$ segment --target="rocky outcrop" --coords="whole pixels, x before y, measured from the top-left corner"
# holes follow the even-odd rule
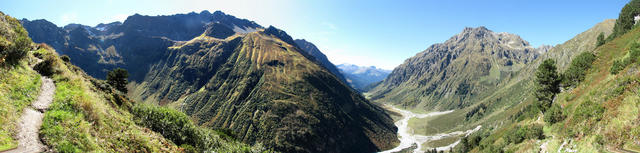
[[[397,103],[407,106],[416,106],[422,108],[441,110],[458,108],[462,108],[471,105],[471,99],[476,98],[478,94],[484,91],[495,89],[509,80],[511,76],[538,57],[540,53],[546,51],[548,47],[537,49],[533,47],[526,41],[522,39],[517,35],[508,33],[498,33],[491,31],[484,27],[466,28],[461,32],[443,43],[433,45],[407,60],[392,71],[388,78],[371,91],[374,99]]]

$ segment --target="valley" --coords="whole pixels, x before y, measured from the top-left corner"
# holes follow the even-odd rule
[[[60,2],[59,8],[53,9],[51,1],[32,2],[28,1],[0,2],[0,18],[0,153],[60,152],[65,153],[95,152],[248,153],[421,153],[602,152],[640,152],[640,23],[640,0],[608,2],[553,2],[559,9],[552,9],[546,1],[524,2],[453,2],[445,1],[423,2],[334,1],[310,2],[235,2],[164,1],[140,5],[126,5],[141,3],[113,0],[87,12],[87,2]],[[67,13],[79,10],[83,13]]]
[[[430,135],[422,135],[417,133],[409,124],[409,120],[421,120],[427,118],[431,118],[436,116],[445,115],[454,111],[452,110],[440,112],[432,112],[424,114],[417,114],[407,110],[404,110],[388,104],[383,107],[388,110],[399,114],[401,116],[396,120],[395,124],[398,128],[398,136],[400,140],[400,144],[396,147],[392,149],[383,151],[380,153],[390,153],[402,151],[407,150],[414,152],[421,152],[428,151],[434,149],[438,151],[449,151],[459,143],[460,143],[462,137],[467,136],[479,130],[483,126],[479,125],[472,129],[464,131],[456,131],[448,133],[441,133]],[[425,145],[431,144],[431,142],[445,140],[447,139],[453,139],[453,142],[425,147]]]

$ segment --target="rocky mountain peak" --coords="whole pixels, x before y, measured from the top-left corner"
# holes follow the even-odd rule
[[[484,47],[490,44],[494,46],[499,46],[506,49],[515,51],[518,50],[530,50],[534,50],[535,48],[531,46],[528,42],[524,40],[518,35],[510,33],[502,32],[498,33],[490,30],[483,26],[475,28],[467,27],[463,29],[463,31],[455,35],[445,42],[445,45],[450,46],[459,46],[463,44],[468,44],[462,46],[466,46],[470,45],[475,46],[479,45]]]
[[[218,23],[212,23],[208,25],[207,24],[207,28],[205,31],[205,35],[216,38],[223,39],[227,38],[227,37],[232,35],[236,33],[233,30],[226,26],[222,24]]]

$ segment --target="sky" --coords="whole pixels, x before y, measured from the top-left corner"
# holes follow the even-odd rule
[[[364,66],[375,66],[385,69],[391,69],[435,43],[441,43],[468,27],[484,26],[495,32],[507,32],[519,35],[533,46],[561,44],[603,20],[617,18],[620,10],[629,0],[417,0],[413,1],[401,0],[231,0],[103,0],[96,1],[85,0],[0,0],[0,11],[20,19],[46,19],[61,27],[70,23],[77,23],[92,26],[99,24],[125,20],[128,16],[136,13],[144,15],[168,15],[180,13],[199,12],[206,10],[212,12],[218,10],[237,17],[252,20],[265,27],[271,25],[284,30],[295,39],[305,39],[315,44],[335,64],[349,63]]]

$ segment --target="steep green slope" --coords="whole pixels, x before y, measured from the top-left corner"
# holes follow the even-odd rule
[[[50,63],[49,68],[53,73],[52,77],[57,85],[53,101],[50,108],[45,114],[43,124],[40,132],[43,142],[57,152],[180,152],[198,147],[196,150],[205,151],[234,152],[259,152],[263,149],[256,145],[256,148],[237,142],[232,139],[224,139],[217,134],[206,129],[191,125],[191,121],[186,118],[166,118],[167,114],[180,116],[181,112],[154,109],[155,105],[145,111],[140,111],[140,106],[126,97],[103,80],[97,80],[87,75],[79,68],[58,58],[54,51],[44,46],[35,54]],[[161,125],[166,129],[175,124],[185,126],[172,131],[153,128],[156,124]],[[162,119],[152,123],[142,122],[141,117],[145,120]],[[181,139],[187,139],[192,141],[188,142],[177,141]],[[179,139],[173,135],[183,134]],[[157,116],[158,113],[166,115]]]
[[[408,125],[414,129],[416,133],[427,135],[437,134],[439,133],[472,129],[478,125],[482,125],[483,128],[477,132],[475,136],[483,137],[491,133],[500,132],[496,130],[508,126],[511,122],[524,119],[522,116],[532,116],[536,114],[526,114],[522,115],[526,106],[530,105],[536,98],[532,95],[535,83],[533,82],[533,78],[535,70],[541,61],[551,58],[557,61],[559,69],[563,71],[566,70],[573,57],[581,53],[594,50],[597,36],[601,33],[610,34],[612,30],[615,20],[605,20],[568,41],[562,44],[557,45],[547,52],[541,55],[529,64],[524,66],[521,70],[510,76],[506,83],[502,86],[494,90],[484,91],[476,96],[484,98],[473,99],[469,101],[474,104],[468,107],[456,110],[452,113],[425,119],[412,119]],[[415,110],[419,112],[424,110]]]
[[[34,65],[39,72],[45,74],[54,79],[56,88],[53,97],[53,102],[46,112],[39,133],[42,142],[53,152],[176,152],[193,151],[238,152],[258,152],[265,150],[258,145],[251,146],[238,142],[222,133],[195,126],[182,112],[154,106],[145,106],[147,111],[134,111],[142,106],[129,100],[104,81],[92,78],[79,68],[62,59],[48,46],[44,44],[35,45],[28,39],[27,34],[18,21],[0,12],[0,44],[0,67],[0,114],[0,150],[12,149],[16,147],[17,125],[22,109],[34,101],[40,88],[40,74],[29,67]],[[167,132],[161,131],[151,127],[161,123],[165,125],[185,125],[186,128],[175,129],[169,133],[186,133],[182,139],[189,139],[194,143],[185,143],[178,141]],[[150,119],[161,118],[163,122],[156,122],[149,124],[144,124],[139,119],[143,117]],[[18,49],[24,49],[24,57],[14,58],[8,55]],[[153,116],[157,112],[169,112],[164,114],[178,116],[177,119]],[[16,48],[17,41],[24,38],[26,45],[22,48]],[[181,121],[180,116],[185,116]],[[7,62],[16,60],[12,63]],[[39,64],[35,63],[42,60]]]
[[[486,92],[486,98],[478,100],[477,104],[462,110],[458,110],[450,115],[439,116],[424,122],[415,123],[413,127],[421,127],[431,125],[439,125],[434,128],[443,131],[454,127],[461,128],[473,126],[460,126],[461,124],[470,125],[482,124],[486,127],[499,128],[502,123],[517,119],[516,116],[521,110],[525,106],[532,103],[535,98],[531,93],[533,93],[534,85],[533,78],[535,70],[542,61],[548,59],[553,59],[557,61],[559,70],[567,69],[568,65],[562,63],[569,63],[573,57],[583,52],[587,52],[594,49],[597,36],[600,33],[611,33],[613,26],[614,20],[606,20],[600,23],[562,44],[556,46],[546,53],[542,55],[531,64],[526,66],[516,75],[503,87],[494,91]],[[427,130],[424,132],[430,132],[435,130]]]
[[[534,48],[517,35],[506,33],[496,33],[483,27],[476,28],[466,28],[460,33],[441,44],[436,44],[408,59],[402,64],[393,70],[389,77],[371,91],[373,99],[382,102],[386,102],[423,110],[445,110],[469,107],[480,99],[484,98],[486,91],[493,91],[499,89],[512,79],[518,71],[535,59],[541,53],[547,52],[548,47]]]
[[[607,20],[562,45],[558,49],[554,48],[547,57],[554,59],[560,63],[559,68],[562,72],[567,70],[569,61],[566,57],[577,57],[577,52],[594,52],[597,58],[586,71],[585,79],[573,87],[568,87],[555,98],[552,108],[543,114],[536,109],[531,109],[536,101],[531,95],[534,84],[525,87],[523,91],[528,92],[529,98],[505,111],[502,116],[510,116],[503,126],[481,132],[470,136],[465,144],[458,146],[458,151],[467,150],[474,152],[495,152],[499,151],[516,152],[566,152],[570,151],[587,152],[639,152],[639,143],[637,138],[640,133],[638,128],[640,117],[637,110],[639,101],[637,81],[638,77],[638,67],[634,60],[640,52],[637,41],[640,36],[640,31],[636,28],[627,33],[619,33],[615,36],[610,36],[607,43],[597,48],[595,44],[598,33],[611,34],[614,28],[613,20]],[[537,130],[521,128],[535,125],[545,127]],[[524,133],[536,132],[542,137],[529,137]],[[562,51],[573,54],[568,56],[550,56],[553,55],[564,55]],[[523,72],[524,75],[532,74],[533,70]],[[619,70],[619,73],[613,73],[613,69]],[[626,63],[623,65],[617,65],[613,63]],[[619,20],[614,27],[619,27]],[[581,49],[577,46],[588,46]],[[516,88],[509,90],[520,90]]]
[[[293,39],[283,31],[275,28],[265,29],[251,21],[236,18],[218,11],[212,14],[205,11],[200,13],[181,14],[165,16],[150,16],[132,15],[123,23],[115,23],[93,27],[71,24],[61,29],[44,21],[22,21],[28,30],[32,31],[36,41],[50,43],[62,53],[71,56],[71,62],[86,70],[91,76],[102,78],[106,71],[118,67],[127,69],[133,82],[129,95],[139,100],[154,104],[167,105],[181,110],[188,114],[197,125],[204,125],[213,129],[231,129],[236,137],[247,143],[264,143],[267,147],[289,152],[315,152],[319,151],[338,152],[364,151],[369,152],[391,147],[396,140],[395,128],[389,116],[380,108],[372,104],[347,86],[321,64],[313,55],[300,49]],[[48,39],[45,34],[56,34]],[[62,39],[58,40],[57,34],[62,34]]]
[[[623,67],[624,68],[619,74],[611,74],[610,70],[615,60],[627,58],[639,58],[633,56],[634,52],[640,52],[637,41],[640,37],[640,29],[636,28],[608,42],[594,51],[597,56],[592,68],[587,71],[586,79],[573,89],[565,91],[559,94],[554,103],[562,108],[557,112],[562,118],[556,123],[542,121],[540,118],[548,117],[550,113],[541,114],[537,113],[530,116],[521,117],[520,121],[496,130],[495,132],[479,142],[481,147],[476,147],[473,151],[480,151],[487,148],[502,148],[506,151],[514,151],[518,152],[529,151],[545,150],[554,152],[558,150],[564,151],[573,150],[580,152],[602,152],[606,151],[617,152],[633,151],[638,152],[640,147],[638,140],[640,136],[640,117],[638,110],[640,103],[638,80],[640,80],[639,70],[640,66],[635,62]],[[504,139],[516,133],[510,132],[517,125],[527,126],[533,123],[544,125],[543,136],[540,141],[532,140],[525,140],[519,143],[510,143]]]
[[[26,32],[15,18],[11,17],[0,12],[0,151],[17,147],[18,143],[14,137],[18,131],[16,127],[23,109],[28,105],[37,97],[40,90],[40,83],[41,85],[40,75],[29,67],[30,60],[24,60],[24,55],[31,46],[31,40],[29,40]],[[19,45],[18,38],[28,45],[24,46]]]
[[[156,101],[179,109],[189,114],[196,123],[214,128],[227,128],[233,130],[241,140],[250,143],[261,142],[270,148],[285,152],[371,152],[389,148],[396,142],[395,128],[390,117],[380,108],[371,103],[343,83],[327,70],[309,59],[307,55],[288,40],[293,40],[283,31],[271,27],[247,34],[238,34],[223,39],[215,38],[204,35],[171,47],[166,58],[153,65],[145,80],[134,85],[130,94],[142,100],[151,102]]]

